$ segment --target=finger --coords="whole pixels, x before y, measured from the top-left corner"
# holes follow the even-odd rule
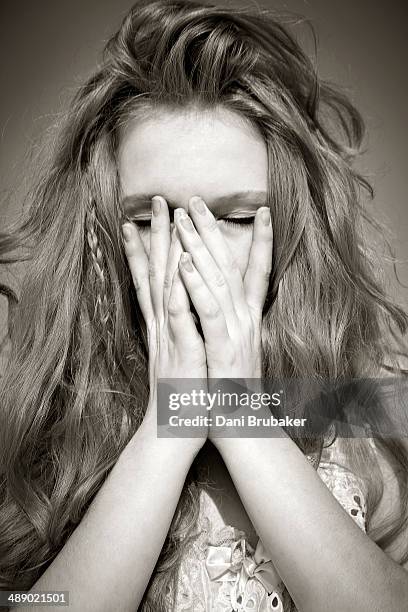
[[[273,234],[269,207],[260,207],[257,211],[255,218],[253,239],[250,251],[248,266],[244,278],[244,286],[246,298],[248,306],[257,316],[261,317],[264,303],[266,298],[272,267]]]
[[[216,338],[221,344],[230,340],[226,320],[223,311],[192,262],[191,254],[184,252],[180,260],[179,267],[180,273],[189,295],[199,316],[202,329],[208,341]]]
[[[192,342],[200,341],[201,339],[192,316],[188,295],[181,279],[178,267],[174,272],[172,285],[168,303],[168,323],[174,342],[178,344],[182,350],[187,350],[191,348]]]
[[[237,263],[224,237],[212,212],[206,205],[203,199],[195,195],[189,202],[189,212],[193,218],[194,224],[207,249],[221,271],[229,287],[235,308],[241,312],[247,309],[244,289],[242,277]]]
[[[148,328],[154,317],[153,306],[151,298],[149,275],[149,263],[147,255],[137,227],[132,222],[125,222],[122,226],[124,248],[137,297],[144,318]]]
[[[163,318],[164,311],[163,306],[163,297],[164,281],[170,244],[170,226],[169,213],[166,201],[160,196],[155,196],[152,200],[152,211],[150,237],[149,274],[153,307],[156,316],[159,320]]]
[[[200,276],[212,294],[228,320],[236,320],[237,317],[229,286],[226,279],[195,228],[189,216],[185,213],[184,209],[176,209],[174,217],[184,249],[191,254],[194,265],[198,271]]]
[[[170,247],[168,256],[167,265],[164,281],[163,296],[163,302],[164,314],[168,309],[168,303],[172,286],[174,273],[178,268],[178,262],[183,250],[176,226],[174,226],[172,231]]]

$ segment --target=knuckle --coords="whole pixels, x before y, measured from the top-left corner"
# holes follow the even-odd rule
[[[261,277],[264,282],[267,283],[269,282],[271,271],[271,269],[267,268],[263,268],[260,272]]]
[[[172,285],[172,278],[170,274],[166,274],[164,278],[163,283],[164,288],[170,288]]]
[[[249,263],[247,270],[247,274],[249,272],[258,276],[265,282],[269,282],[271,272],[271,268],[269,267],[261,267],[252,263],[253,264]]]
[[[182,312],[179,304],[174,300],[170,300],[168,304],[168,308],[167,308],[169,316],[174,317],[180,316]]]
[[[214,284],[218,287],[222,287],[225,286],[226,282],[224,277],[221,273],[217,273],[214,278],[213,280]]]
[[[147,332],[149,343],[149,344],[153,344],[160,335],[160,329],[158,323],[156,319],[151,319],[151,320],[147,322]]]
[[[139,292],[141,289],[145,280],[143,276],[134,274],[132,274],[132,279],[134,287],[136,292]]]
[[[133,277],[133,285],[136,292],[136,293],[140,292],[141,288],[141,284],[137,278],[135,277]]]
[[[157,268],[155,264],[150,259],[148,268],[149,270],[149,276],[151,279],[156,278],[157,274]]]
[[[153,234],[157,234],[161,233],[161,229],[162,229],[160,224],[157,224],[152,222],[150,226],[150,233]]]
[[[209,304],[205,307],[204,312],[204,316],[208,319],[214,319],[218,317],[220,315],[221,311],[219,306],[215,304]]]

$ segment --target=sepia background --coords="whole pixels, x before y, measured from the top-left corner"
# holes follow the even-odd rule
[[[234,2],[226,0],[225,5],[261,5],[275,8],[281,12],[287,22],[297,22],[290,27],[309,55],[313,55],[313,39],[307,26],[300,20],[304,16],[314,25],[318,42],[317,65],[320,75],[341,85],[362,113],[367,125],[366,153],[357,166],[373,184],[376,194],[373,206],[378,218],[389,225],[391,241],[397,256],[402,262],[397,267],[400,280],[408,286],[408,232],[408,208],[407,204],[408,174],[406,149],[408,145],[407,115],[408,71],[406,66],[408,41],[406,30],[408,4],[403,0],[380,1],[376,0],[289,0]],[[1,86],[0,107],[0,229],[20,212],[30,166],[30,158],[36,154],[49,127],[55,124],[81,81],[93,71],[105,42],[117,28],[132,2],[128,0],[35,0],[1,0],[0,14]],[[408,288],[399,286],[394,277],[392,267],[389,263],[386,268],[390,291],[404,306],[408,308]],[[4,317],[5,301],[0,303],[0,313]]]

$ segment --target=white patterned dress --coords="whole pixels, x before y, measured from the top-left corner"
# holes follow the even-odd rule
[[[179,570],[176,597],[176,612],[298,612],[260,539],[259,538],[255,550],[249,543],[245,532],[230,525],[225,525],[213,501],[206,491],[202,489],[200,501],[199,535],[185,553]],[[334,462],[335,448],[323,453],[317,472],[322,480],[350,516],[354,519],[361,529],[365,531],[366,503],[367,492],[364,483],[340,463]],[[173,595],[171,589],[168,593],[169,611]]]

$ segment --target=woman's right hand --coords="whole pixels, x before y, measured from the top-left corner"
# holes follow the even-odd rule
[[[128,221],[122,225],[125,250],[138,300],[146,325],[149,348],[149,371],[150,397],[143,424],[148,425],[155,431],[157,422],[157,382],[159,378],[202,379],[202,386],[206,392],[207,371],[206,354],[203,340],[196,327],[190,308],[188,295],[180,274],[189,274],[182,257],[183,249],[175,226],[170,236],[170,222],[168,206],[164,198],[157,196],[152,199],[152,211],[150,237],[150,254],[147,254],[136,224]],[[200,428],[199,437],[179,439],[186,441],[198,452],[207,437],[208,428]],[[206,407],[200,407],[189,414],[183,413],[183,416],[207,415]]]

